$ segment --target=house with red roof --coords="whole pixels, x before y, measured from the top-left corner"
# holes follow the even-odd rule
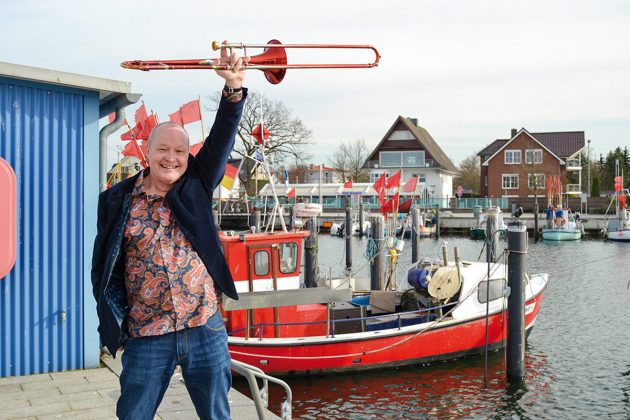
[[[519,130],[512,129],[510,139],[497,139],[478,153],[481,165],[480,194],[489,198],[506,197],[511,198],[541,196],[545,196],[547,192],[547,180],[550,175],[560,177],[563,189],[562,193],[571,196],[580,195],[582,191],[581,176],[582,167],[581,154],[585,146],[585,136],[583,131],[533,133],[523,128]]]

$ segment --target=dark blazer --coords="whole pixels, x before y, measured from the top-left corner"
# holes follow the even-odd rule
[[[203,262],[218,288],[231,298],[238,299],[234,283],[222,252],[212,214],[212,204],[210,198],[223,177],[228,157],[234,146],[235,137],[247,94],[247,89],[243,88],[243,100],[237,103],[229,103],[222,98],[210,133],[196,157],[189,155],[187,171],[178,182],[165,196],[165,200],[169,205],[173,216]],[[128,309],[124,280],[124,229],[128,219],[131,201],[131,194],[139,174],[117,184],[99,195],[97,233],[94,246],[91,277],[99,321],[98,331],[102,342],[114,357],[126,334],[124,324]]]

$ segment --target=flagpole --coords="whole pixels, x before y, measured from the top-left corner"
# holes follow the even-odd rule
[[[122,177],[121,162],[120,155],[121,149],[120,151],[120,146],[117,146],[117,167],[116,171],[118,175],[117,178],[118,178],[118,182],[121,182],[122,181]]]
[[[198,95],[198,103],[200,119],[202,135],[202,142],[205,141],[205,134],[203,120],[203,116],[201,111],[200,100],[200,95]]]

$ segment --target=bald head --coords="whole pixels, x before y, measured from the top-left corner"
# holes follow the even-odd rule
[[[171,121],[167,121],[159,124],[152,130],[147,141],[147,146],[149,150],[152,144],[155,139],[166,134],[172,130],[176,131],[180,131],[184,134],[186,141],[186,145],[187,151],[189,148],[189,137],[187,131],[180,125],[176,123]]]

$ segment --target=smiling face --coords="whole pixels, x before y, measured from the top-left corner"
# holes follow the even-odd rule
[[[183,128],[173,123],[164,123],[155,128],[151,134],[148,144],[148,159],[151,179],[155,186],[162,190],[169,190],[179,179],[185,172],[187,168],[189,151],[189,143],[188,136]]]

